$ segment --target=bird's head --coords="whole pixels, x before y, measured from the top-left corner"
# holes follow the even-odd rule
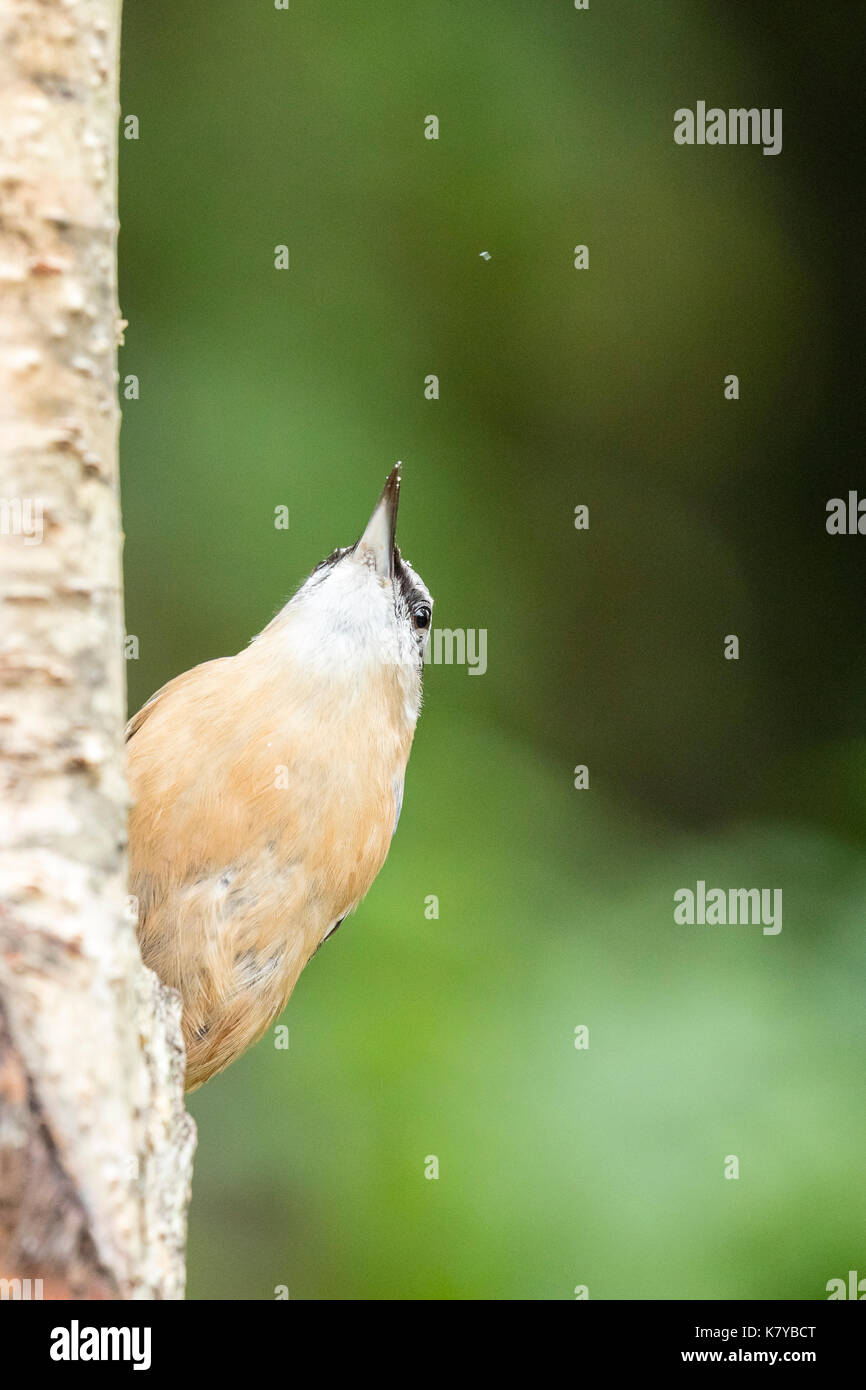
[[[309,669],[357,680],[396,668],[409,698],[416,689],[418,704],[424,652],[432,623],[433,600],[422,580],[400,553],[395,540],[401,478],[400,463],[390,472],[372,515],[358,542],[336,550],[320,563],[265,632],[284,632],[294,657],[304,661]]]

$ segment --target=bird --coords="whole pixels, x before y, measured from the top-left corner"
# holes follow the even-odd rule
[[[402,466],[391,470],[361,539],[328,555],[248,646],[235,655],[209,660],[177,676],[155,693],[127,723],[130,888],[137,915],[136,929],[143,961],[182,998],[182,1031],[186,1057],[185,1090],[192,1091],[238,1059],[282,1012],[306,963],[365,897],[385,861],[401,812],[405,773],[421,705],[424,656],[432,622],[433,598],[395,543]]]

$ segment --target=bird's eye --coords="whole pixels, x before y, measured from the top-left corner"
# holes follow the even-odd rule
[[[431,619],[431,611],[428,606],[422,605],[415,609],[413,613],[413,622],[416,630],[421,630],[425,629],[429,626]]]

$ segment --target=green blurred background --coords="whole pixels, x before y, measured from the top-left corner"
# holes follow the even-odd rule
[[[432,665],[391,858],[364,904],[305,971],[287,1008],[288,1052],[266,1039],[190,1101],[200,1131],[189,1239],[189,1297],[357,1299],[570,1299],[581,1283],[594,1298],[823,1298],[828,1279],[866,1268],[863,1098],[866,836],[862,537],[828,537],[824,505],[862,479],[858,364],[851,347],[856,261],[850,133],[858,126],[860,73],[844,7],[595,1],[582,13],[567,0],[377,0],[376,4],[125,0],[121,107],[140,118],[140,140],[121,140],[121,305],[130,323],[119,371],[140,377],[140,400],[123,402],[122,456],[128,631],[140,637],[140,659],[128,663],[131,709],[178,671],[245,645],[325,553],[358,537],[388,468],[405,463],[399,542],[436,597],[436,627],[488,629],[488,673]],[[707,104],[784,108],[784,152],[675,146],[673,111]],[[701,878],[714,886],[783,888],[784,930],[674,926],[673,892]],[[740,636],[740,661],[722,659],[725,634]],[[590,269],[573,269],[575,244],[589,244]],[[722,396],[727,373],[740,376],[740,401]],[[573,789],[575,765],[589,765],[590,790]],[[289,246],[290,270],[274,270],[274,246]],[[440,376],[440,400],[424,399],[426,374]],[[441,121],[438,143],[422,138],[429,113]],[[590,506],[590,530],[573,528],[579,503]],[[739,1156],[739,1181],[722,1176],[727,1154]],[[574,1049],[577,1025],[590,1027],[590,1050]],[[290,530],[273,527],[278,505],[290,507]],[[439,1158],[439,1181],[424,1179],[429,1154]]]

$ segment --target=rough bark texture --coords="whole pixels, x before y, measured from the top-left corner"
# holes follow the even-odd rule
[[[126,898],[126,787],[123,769],[124,681],[116,391],[116,169],[119,0],[0,0],[0,779],[0,1280],[41,1279],[44,1297],[182,1297],[183,1250],[195,1129],[183,1106],[179,1003],[141,964]]]

